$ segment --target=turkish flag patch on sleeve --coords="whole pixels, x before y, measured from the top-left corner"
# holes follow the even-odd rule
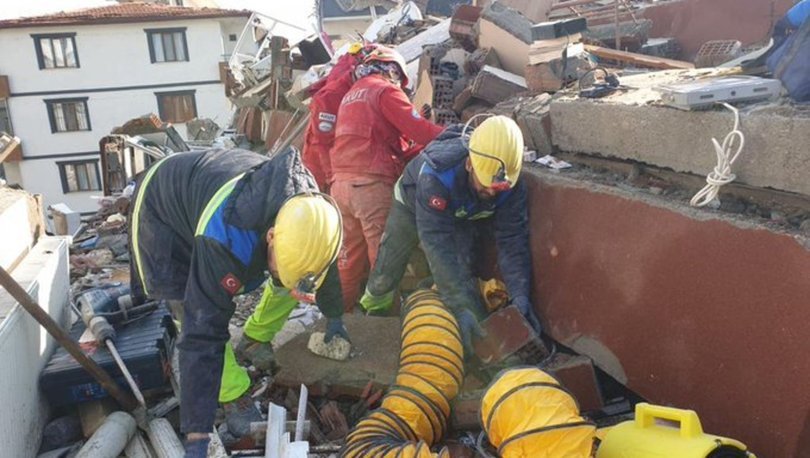
[[[443,198],[435,195],[430,197],[428,204],[431,208],[441,211],[445,210],[447,206],[447,201]]]
[[[242,285],[238,278],[232,273],[228,273],[221,279],[220,283],[223,288],[231,295],[235,295],[241,289]]]

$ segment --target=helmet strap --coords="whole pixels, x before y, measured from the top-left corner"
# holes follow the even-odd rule
[[[492,177],[491,183],[488,187],[497,191],[505,191],[512,188],[506,173],[506,165],[504,161],[496,156],[476,151],[468,146],[468,150],[473,154],[497,161],[499,163],[499,167],[495,174]]]

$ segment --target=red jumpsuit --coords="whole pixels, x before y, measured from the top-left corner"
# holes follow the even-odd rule
[[[309,107],[310,111],[310,119],[305,133],[302,157],[304,164],[314,176],[319,187],[323,191],[327,190],[331,177],[329,158],[329,152],[334,142],[334,129],[341,100],[351,87],[353,83],[353,71],[357,63],[357,56],[349,54],[345,54],[340,58],[327,77],[313,85],[310,89],[312,100]]]
[[[331,192],[340,207],[343,219],[343,245],[339,256],[338,263],[346,310],[350,312],[359,298],[361,284],[376,259],[378,249],[392,200],[393,187],[408,161],[417,155],[419,150],[442,132],[443,128],[421,117],[400,87],[379,75],[373,74],[359,80],[344,97],[339,108],[334,145],[330,152],[331,173],[334,179]],[[417,144],[409,148],[406,139]]]

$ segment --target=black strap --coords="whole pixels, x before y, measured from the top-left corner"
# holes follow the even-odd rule
[[[492,418],[499,406],[507,399],[514,394],[526,388],[545,387],[555,389],[564,392],[570,396],[570,393],[560,385],[546,382],[530,382],[514,387],[502,395],[494,404],[489,413],[485,426],[485,431],[490,431]]]
[[[502,455],[504,448],[513,442],[528,436],[538,434],[545,433],[550,431],[585,426],[596,427],[593,423],[586,421],[581,421],[579,422],[554,425],[528,430],[515,435],[503,441],[498,448],[498,455]]]

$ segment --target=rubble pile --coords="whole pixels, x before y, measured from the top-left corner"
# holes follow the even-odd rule
[[[572,106],[585,103],[602,108],[622,98],[623,106],[664,108],[666,104],[656,88],[635,84],[640,78],[661,79],[664,83],[697,82],[749,72],[742,67],[713,68],[744,55],[741,41],[708,42],[693,62],[684,60],[680,42],[674,37],[651,37],[654,22],[641,16],[644,8],[657,2],[644,0],[536,2],[512,0],[452,6],[449,17],[424,16],[417,20],[402,12],[400,21],[376,31],[374,41],[398,47],[409,66],[413,104],[439,124],[476,123],[480,114],[500,114],[515,119],[524,136],[526,161],[561,173],[686,202],[697,178],[671,166],[635,157],[603,157],[599,152],[560,147],[560,139],[571,130],[581,135],[588,126],[577,124]],[[272,343],[283,368],[269,371],[247,367],[254,387],[251,396],[268,420],[252,425],[251,434],[238,440],[220,427],[210,456],[262,456],[274,404],[286,410],[287,419],[296,418],[303,404],[309,456],[338,456],[350,431],[370,412],[379,407],[384,393],[396,383],[399,317],[346,317],[353,338],[352,351],[344,364],[316,358],[306,351],[309,333],[323,328],[323,318],[316,307],[299,304]],[[603,427],[628,418],[637,396],[594,365],[592,360],[550,340],[533,335],[509,307],[500,307],[484,324],[490,339],[475,350],[488,356],[481,361],[470,362],[457,399],[448,402],[452,408],[446,435],[435,443],[448,448],[453,458],[496,452],[481,441],[480,408],[485,388],[503,369],[527,363],[551,373],[580,403],[583,417]],[[313,41],[294,42],[268,33],[253,60],[228,69],[228,93],[237,108],[231,127],[235,138],[245,139],[254,150],[272,154],[290,145],[301,147],[308,118],[306,102],[310,95],[306,89],[328,74],[331,66]],[[97,213],[84,219],[84,227],[73,239],[70,254],[72,293],[129,281],[128,215],[134,185],[128,185],[120,192],[100,199]],[[785,206],[771,195],[734,187],[713,209],[762,218],[789,230],[805,227],[810,219],[810,205],[789,196]],[[64,407],[45,430],[42,453],[62,448],[78,450],[77,440],[89,438],[114,408],[102,400],[89,405]],[[178,429],[177,359],[172,347],[173,374],[164,388],[146,393],[153,417],[165,418],[174,430]],[[127,122],[114,133],[134,136],[165,130],[177,152],[190,149],[154,115]],[[230,329],[236,347],[244,325],[262,296],[259,290],[236,298]],[[220,128],[210,120],[197,120],[188,127],[196,141],[216,144]],[[567,130],[555,124],[561,103],[567,103]],[[135,448],[146,437],[136,431],[128,446]],[[431,2],[414,2],[426,14]],[[284,429],[295,430],[295,422],[287,421]],[[381,320],[372,326],[362,320]]]
[[[84,220],[84,230],[74,240],[70,250],[71,279],[74,283],[74,289],[77,293],[84,289],[99,286],[106,282],[129,282],[129,247],[127,231],[128,227],[127,216],[131,197],[119,196],[117,197],[103,197],[99,199],[99,210],[93,215]]]

